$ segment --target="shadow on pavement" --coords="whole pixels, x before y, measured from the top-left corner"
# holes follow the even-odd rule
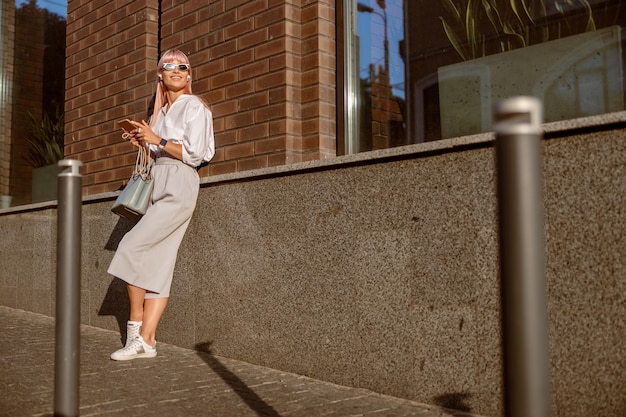
[[[280,415],[274,408],[269,405],[261,398],[240,379],[223,365],[215,357],[211,351],[211,341],[204,343],[199,343],[195,345],[195,349],[199,357],[203,359],[215,373],[223,379],[234,391],[258,416],[269,417],[280,417]]]
[[[98,311],[98,316],[114,316],[119,327],[122,346],[126,340],[127,323],[130,313],[130,308],[128,294],[125,282],[117,278],[113,278],[109,286],[106,294]]]
[[[466,402],[472,395],[468,393],[448,393],[435,397],[435,404],[441,407],[451,410],[457,410],[463,412],[472,412],[471,408]]]

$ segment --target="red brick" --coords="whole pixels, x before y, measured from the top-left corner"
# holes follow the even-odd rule
[[[245,127],[238,130],[238,142],[255,141],[257,148],[257,154],[258,152],[258,147],[259,139],[267,138],[269,131],[269,127],[267,123],[258,123],[251,126]]]
[[[224,147],[231,144],[237,143],[237,132],[234,130],[229,130],[228,132],[217,133],[215,137],[216,147]]]
[[[262,154],[273,153],[279,151],[284,151],[286,148],[285,141],[285,137],[275,137],[256,141],[255,146],[255,152],[257,155]]]
[[[238,8],[237,12],[239,19],[246,19],[253,16],[257,15],[267,10],[268,8],[267,0],[257,0],[245,2],[242,6]]]
[[[286,68],[296,70],[298,71],[301,70],[302,63],[301,65],[302,60],[300,56],[295,55],[291,53],[280,53],[282,54],[275,55],[270,58],[270,71],[274,71]]]
[[[199,15],[199,20],[204,21],[209,21],[209,19],[215,16],[220,15],[224,13],[224,1],[217,1],[212,4],[208,5],[198,11]]]
[[[223,88],[219,89],[213,90],[208,93],[204,94],[203,96],[207,102],[210,106],[214,104],[214,103],[218,103],[224,101],[225,99],[225,90],[226,89]]]
[[[280,104],[271,105],[261,109],[255,110],[255,121],[260,122],[267,121],[286,117],[287,113],[286,106],[284,103],[278,103]]]
[[[260,27],[267,26],[271,24],[285,19],[285,9],[283,6],[279,6],[272,9],[260,13],[255,16],[255,27]]]
[[[191,14],[186,14],[176,19],[173,23],[173,31],[176,32],[184,31],[197,23],[197,13],[189,13]]]
[[[211,163],[216,163],[225,161],[224,160],[224,148],[222,147],[218,147],[220,148],[216,148],[216,151],[214,157],[212,158]]]
[[[207,1],[205,0],[188,0],[183,3],[185,13],[188,13],[196,11],[199,9],[208,7],[207,6]]]
[[[262,28],[250,33],[246,34],[242,36],[238,39],[238,48],[241,50],[252,47],[256,45],[267,43],[270,38],[267,28]]]
[[[238,75],[239,79],[243,80],[260,76],[262,74],[266,74],[269,70],[269,62],[266,60],[262,60],[260,61],[256,61],[242,67],[238,70]]]
[[[280,72],[275,72],[265,75],[257,77],[256,84],[257,90],[261,90],[268,89],[278,86],[283,85],[287,82],[286,71],[278,71]]]
[[[243,159],[238,162],[238,171],[245,171],[264,168],[268,166],[267,156],[256,156],[258,157]]]
[[[233,68],[240,67],[247,64],[254,64],[254,51],[251,49],[247,49],[247,50],[239,52],[235,54],[225,57],[226,67]]]
[[[299,120],[281,119],[279,120],[274,120],[269,123],[270,131],[270,136],[284,134],[301,135],[301,123]]]
[[[238,79],[238,71],[234,69],[232,70],[226,71],[216,75],[211,78],[211,88],[213,89],[223,87],[235,83]]]
[[[210,32],[210,28],[208,22],[204,21],[204,22],[200,21],[192,27],[185,31],[185,36],[190,39],[194,39],[203,38]],[[196,44],[192,53],[199,49]]]
[[[269,103],[269,93],[266,91],[255,93],[255,94],[244,97],[239,100],[239,106],[242,111],[256,108],[268,105]]]
[[[240,111],[225,118],[225,129],[238,129],[247,126],[251,125],[255,122],[254,115],[253,111]]]
[[[211,163],[209,166],[209,172],[211,176],[220,175],[237,172],[237,161],[227,161],[229,162],[215,163]]]
[[[229,26],[224,29],[224,34],[227,39],[238,37],[246,33],[251,32],[254,28],[253,19],[247,19],[242,21],[241,21]]]
[[[281,53],[285,51],[286,47],[285,38],[278,38],[280,39],[271,40],[263,44],[259,45],[255,48],[255,58],[260,59]]]
[[[218,28],[223,28],[228,26],[232,24],[237,21],[236,10],[232,9],[224,12],[223,13],[213,17],[209,21],[211,30],[214,30]],[[227,3],[230,3],[234,0],[231,0]]]
[[[279,153],[271,155],[268,156],[268,165],[269,167],[286,165],[286,158],[284,152]]]
[[[230,40],[219,44],[211,48],[210,49],[210,55],[212,59],[232,54],[237,52],[237,44],[236,40]]]
[[[237,8],[242,5],[246,3],[249,3],[253,1],[255,2],[261,0],[223,0],[226,4],[226,9]]]
[[[225,160],[229,160],[246,158],[254,155],[254,142],[248,142],[246,143],[236,144],[225,147],[224,152],[224,156]]]
[[[234,98],[239,97],[243,95],[250,94],[254,93],[255,89],[255,84],[253,80],[250,79],[248,80],[241,81],[233,85],[229,86],[225,88],[225,93],[228,98]]]

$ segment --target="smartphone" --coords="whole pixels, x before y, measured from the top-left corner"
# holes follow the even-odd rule
[[[125,120],[118,121],[118,123],[123,130],[128,133],[136,129],[136,127],[131,123],[129,119],[123,119]]]

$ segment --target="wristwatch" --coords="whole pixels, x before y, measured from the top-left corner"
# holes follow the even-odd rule
[[[168,141],[165,139],[161,139],[159,145],[158,144],[159,149],[163,150]]]

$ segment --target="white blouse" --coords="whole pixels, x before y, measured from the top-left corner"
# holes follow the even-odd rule
[[[199,165],[204,161],[209,162],[215,154],[214,133],[212,113],[197,96],[184,94],[177,98],[169,110],[164,106],[159,113],[153,129],[154,133],[162,138],[182,145],[183,163],[195,167]],[[150,149],[158,155],[167,154],[159,149],[158,146],[151,144]]]

